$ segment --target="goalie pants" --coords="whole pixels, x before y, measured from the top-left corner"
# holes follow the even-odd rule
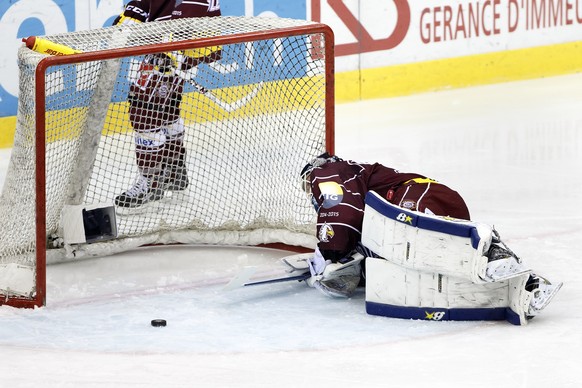
[[[386,199],[393,204],[408,210],[418,211],[423,213],[441,216],[447,216],[459,219],[470,220],[470,214],[467,205],[459,193],[440,183],[427,179],[414,179],[405,183],[394,190],[389,190],[386,195]]]

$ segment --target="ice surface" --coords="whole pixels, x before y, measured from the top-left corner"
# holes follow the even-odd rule
[[[504,322],[432,322],[401,320],[366,315],[362,291],[349,300],[332,300],[298,282],[282,283],[224,291],[223,286],[245,266],[260,266],[259,276],[282,275],[277,261],[286,252],[253,248],[186,246],[145,248],[103,259],[93,259],[48,266],[47,307],[31,311],[0,306],[0,387],[349,387],[578,387],[582,329],[582,265],[578,255],[582,239],[582,179],[582,74],[340,105],[337,109],[336,153],[344,158],[383,163],[403,171],[418,172],[449,185],[464,196],[475,220],[494,224],[507,244],[543,275],[566,283],[548,309],[523,328]],[[9,152],[0,150],[0,183],[4,178]],[[151,319],[166,318],[168,327],[150,327]]]

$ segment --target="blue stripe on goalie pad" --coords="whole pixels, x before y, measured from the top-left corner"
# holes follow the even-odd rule
[[[453,308],[449,309],[443,308],[425,307],[407,307],[370,302],[366,302],[366,312],[371,315],[384,316],[394,318],[423,320],[436,321],[489,321],[506,320],[512,324],[516,325],[520,325],[519,316],[513,312],[510,308],[505,307],[491,308]]]
[[[451,221],[417,212],[410,211],[392,204],[381,197],[373,191],[369,191],[366,195],[365,200],[367,206],[369,206],[386,217],[405,224],[422,229],[439,232],[446,234],[462,237],[470,238],[472,247],[477,250],[480,239],[475,226],[470,224]]]

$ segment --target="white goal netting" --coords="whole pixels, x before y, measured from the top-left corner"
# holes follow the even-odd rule
[[[315,23],[298,20],[240,17],[186,19],[107,28],[42,37],[82,52],[74,63],[50,63],[39,84],[36,71],[46,56],[24,47],[19,50],[20,83],[17,127],[10,164],[0,200],[0,295],[34,297],[40,284],[21,280],[23,274],[35,274],[39,254],[36,240],[38,225],[46,224],[40,233],[47,245],[46,253],[48,262],[83,256],[106,255],[146,244],[182,242],[193,243],[253,245],[276,243],[314,247],[314,211],[298,183],[300,169],[312,158],[333,146],[332,124],[333,118],[333,60],[329,54],[330,37]],[[63,238],[62,210],[69,206],[93,206],[99,204],[115,206],[117,238],[88,244],[68,244]],[[176,135],[175,123],[185,124],[179,158],[183,174],[177,179],[169,161],[161,161],[155,169],[149,158],[156,145],[163,147]],[[156,197],[127,207],[115,200],[145,175],[150,188],[157,187]],[[131,98],[151,74],[157,74],[157,97],[137,107]],[[204,56],[208,59],[214,52],[221,52],[216,58],[191,66],[188,58]],[[35,140],[38,129],[44,132],[41,154]],[[36,207],[36,197],[45,190],[44,206]],[[173,50],[181,43],[197,47]],[[46,97],[38,102],[40,84]],[[170,66],[162,65],[158,58],[169,59]],[[176,98],[168,114],[168,99]],[[39,123],[38,111],[42,110],[43,123]],[[135,126],[142,130],[137,141]],[[169,57],[156,54],[170,51]],[[44,162],[44,171],[35,171]],[[172,92],[177,84],[182,90]]]

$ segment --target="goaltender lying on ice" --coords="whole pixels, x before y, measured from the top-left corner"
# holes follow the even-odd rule
[[[491,261],[487,255],[493,243],[499,242],[497,233],[491,226],[481,223],[430,215],[401,208],[390,203],[371,190],[366,196],[366,203],[362,233],[362,243],[370,252],[369,257],[356,253],[336,264],[328,265],[322,276],[327,278],[349,274],[359,267],[360,261],[365,260],[366,276],[366,311],[370,314],[390,317],[439,321],[450,320],[506,320],[515,325],[524,325],[546,307],[561,287],[562,283],[554,285],[531,272],[520,259],[513,257]],[[319,276],[311,276],[310,268],[314,253],[287,256],[281,260],[289,268],[290,276],[247,283],[252,274],[252,269],[241,273],[227,285],[228,290],[240,285],[254,285],[294,280],[304,281],[312,286]]]

